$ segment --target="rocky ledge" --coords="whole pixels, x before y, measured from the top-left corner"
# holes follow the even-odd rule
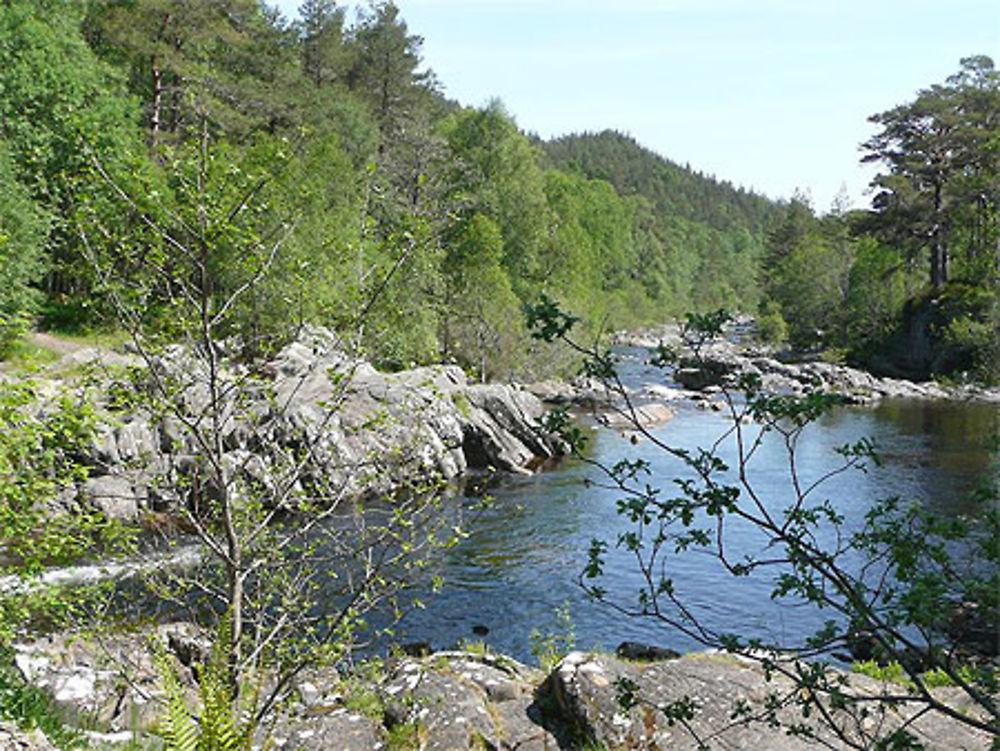
[[[655,661],[627,661],[607,654],[571,652],[547,674],[490,652],[448,651],[421,657],[390,658],[376,670],[339,673],[332,668],[308,670],[296,678],[285,707],[261,728],[256,747],[307,751],[336,748],[342,751],[368,751],[387,748],[450,751],[469,749],[540,751],[559,749],[697,749],[702,742],[709,748],[757,748],[781,751],[847,747],[814,712],[804,715],[798,699],[804,695],[777,673],[768,681],[758,661],[719,653],[697,653]],[[163,710],[162,679],[152,665],[149,636],[121,635],[95,640],[58,638],[17,646],[17,663],[28,680],[51,691],[63,716],[90,729],[90,735],[105,744],[148,738]],[[921,714],[902,701],[880,710],[877,702],[863,702],[864,712],[853,718],[849,698],[842,709],[823,704],[851,740],[866,747],[868,733],[886,734],[903,725],[928,749],[988,749],[991,738],[939,713]],[[192,671],[207,644],[187,624],[161,626],[156,635],[173,661],[176,674],[194,698]],[[833,680],[842,679],[844,695],[903,695],[906,689],[862,676],[834,671]],[[960,713],[973,712],[957,689],[942,688],[935,694]],[[625,711],[620,700],[625,685],[641,700]],[[669,718],[671,707],[687,709]]]
[[[809,390],[818,390],[840,394],[850,403],[870,404],[885,398],[938,399],[975,399],[1000,403],[1000,391],[971,386],[947,388],[935,382],[918,383],[899,379],[877,377],[867,372],[839,364],[817,361],[794,363],[783,362],[761,351],[728,342],[717,342],[702,349],[697,356],[687,353],[673,374],[674,380],[685,389],[701,391],[734,386],[741,375],[759,376],[764,392],[801,394]]]
[[[224,465],[269,488],[274,485],[292,455],[308,457],[309,466],[301,475],[322,475],[324,486],[337,497],[386,493],[414,481],[447,481],[469,470],[527,472],[556,454],[556,442],[539,432],[536,421],[546,411],[538,398],[514,385],[470,383],[459,366],[424,367],[397,373],[381,373],[367,362],[347,356],[329,331],[311,328],[252,373],[235,359],[222,358],[224,402],[213,410],[205,360],[176,345],[150,359],[120,357],[109,370],[106,357],[99,363],[100,393],[168,389],[178,410],[162,409],[154,414],[146,405],[154,400],[138,396],[139,408],[109,412],[84,459],[89,477],[63,492],[59,502],[66,508],[80,501],[99,508],[113,518],[133,520],[150,513],[170,513],[199,489],[199,435],[219,415]]]

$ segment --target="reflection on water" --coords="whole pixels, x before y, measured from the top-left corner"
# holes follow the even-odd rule
[[[602,586],[611,591],[632,592],[641,584],[634,560],[612,546],[627,524],[616,515],[615,494],[585,482],[599,479],[598,470],[586,464],[568,461],[552,471],[531,477],[516,477],[493,490],[494,504],[477,518],[470,537],[441,560],[446,587],[442,593],[424,596],[427,608],[408,615],[398,633],[399,640],[424,640],[441,649],[462,640],[484,640],[498,650],[531,661],[529,631],[554,629],[556,608],[568,601],[579,647],[612,647],[625,638],[686,650],[697,645],[651,621],[625,617],[587,600],[576,583],[591,538],[599,537],[612,542]],[[799,446],[799,470],[807,482],[822,476],[830,469],[836,447],[870,436],[877,443],[885,464],[866,473],[852,472],[833,477],[816,491],[816,500],[829,499],[847,519],[859,520],[874,498],[896,495],[958,514],[970,510],[966,495],[978,476],[992,467],[987,438],[1000,428],[1000,413],[995,405],[898,401],[870,409],[842,409],[806,429]],[[705,554],[690,553],[670,560],[670,573],[681,592],[708,622],[718,629],[787,640],[814,631],[826,615],[771,601],[769,580],[733,579]],[[654,467],[652,482],[666,488],[684,469],[646,441],[634,446],[613,431],[601,430],[592,434],[593,457],[609,463],[624,457],[648,459]],[[780,442],[767,440],[749,467],[759,493],[778,509],[789,499],[787,457]],[[691,448],[710,443],[728,426],[719,414],[682,408],[674,419],[659,429],[659,435],[673,445]],[[750,530],[734,529],[733,545],[759,551],[766,543]],[[473,635],[474,625],[490,628],[487,636]]]

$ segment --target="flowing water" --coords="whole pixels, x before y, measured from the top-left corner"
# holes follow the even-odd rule
[[[508,479],[492,490],[493,505],[474,520],[471,535],[440,561],[446,588],[438,594],[424,594],[426,608],[408,614],[397,634],[400,641],[427,641],[437,650],[463,641],[485,641],[492,648],[525,660],[532,660],[530,631],[560,632],[555,610],[568,605],[578,647],[612,648],[627,639],[683,650],[697,647],[695,642],[653,620],[627,617],[604,605],[589,601],[577,582],[592,537],[609,541],[606,570],[600,584],[610,592],[632,594],[642,583],[633,558],[615,548],[614,540],[630,526],[615,510],[619,494],[594,486],[601,478],[599,470],[584,462],[565,461],[554,469],[533,476]],[[824,475],[836,462],[835,448],[869,436],[878,445],[884,464],[865,473],[851,472],[828,479],[815,493],[817,499],[829,499],[850,524],[859,520],[875,498],[897,495],[947,513],[962,514],[972,510],[967,493],[979,477],[993,466],[988,437],[1000,430],[1000,412],[995,404],[893,400],[872,408],[841,408],[806,429],[798,448],[799,473],[807,482]],[[688,553],[670,561],[670,573],[680,591],[705,622],[722,631],[797,641],[816,630],[828,615],[772,600],[770,578],[732,578],[709,555]],[[647,440],[634,445],[617,431],[600,428],[591,432],[590,457],[608,464],[625,457],[647,459],[653,467],[652,482],[666,488],[684,469]],[[680,405],[676,416],[654,432],[673,446],[692,448],[709,445],[729,426],[722,414]],[[750,464],[754,485],[774,508],[780,508],[789,497],[787,457],[777,441],[767,441]],[[633,387],[663,379],[662,374],[643,365],[642,352],[628,351],[623,369],[626,382]],[[759,552],[765,543],[748,530],[736,528],[728,541],[734,551]]]
[[[465,522],[470,534],[460,545],[440,555],[438,570],[446,585],[439,593],[418,592],[427,607],[410,611],[396,628],[394,642],[428,642],[435,650],[483,640],[493,649],[532,663],[532,632],[566,635],[556,611],[568,609],[577,647],[612,649],[625,639],[681,650],[699,648],[696,642],[654,620],[624,616],[609,607],[589,600],[578,583],[593,537],[610,543],[600,586],[632,603],[642,581],[634,558],[614,546],[619,534],[632,528],[615,507],[620,494],[600,487],[602,471],[587,462],[565,460],[549,470],[530,476],[505,477],[488,490],[493,499],[487,510],[477,510],[479,499],[459,497],[452,501],[469,509]],[[828,499],[850,526],[858,524],[874,499],[897,496],[952,515],[975,512],[967,496],[977,479],[996,467],[989,439],[1000,432],[1000,405],[973,402],[887,401],[874,408],[840,408],[806,429],[799,443],[797,459],[800,476],[807,483],[825,475],[839,458],[833,449],[866,437],[875,440],[884,464],[865,473],[853,471],[829,478],[813,493],[814,500]],[[786,643],[799,642],[821,626],[829,614],[771,599],[771,577],[733,578],[709,554],[690,552],[668,559],[669,573],[684,600],[712,629]],[[584,414],[580,417],[590,433],[588,458],[609,465],[623,458],[648,460],[652,469],[649,482],[671,493],[685,468],[646,439],[635,444],[618,431],[598,427]],[[653,431],[657,437],[673,446],[690,449],[709,445],[731,426],[722,414],[679,401],[675,417]],[[749,465],[752,483],[771,508],[781,510],[790,500],[787,457],[778,441],[767,440]],[[639,392],[645,385],[664,382],[664,373],[645,365],[645,351],[624,349],[621,372],[626,385]],[[726,546],[734,558],[766,549],[766,543],[753,530],[733,525]],[[151,606],[126,588],[126,600],[141,609]]]

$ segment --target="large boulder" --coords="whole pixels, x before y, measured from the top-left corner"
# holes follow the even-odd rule
[[[610,749],[695,750],[703,742],[713,748],[764,749],[771,751],[808,751],[817,747],[848,748],[830,729],[815,709],[806,716],[796,699],[804,695],[791,680],[775,672],[769,681],[758,661],[717,653],[693,653],[678,659],[648,663],[627,662],[608,656],[575,652],[567,656],[548,678],[542,691],[550,706],[587,742]],[[909,721],[908,729],[928,749],[989,749],[989,735],[974,730],[936,711],[919,717],[915,707],[895,704],[881,709],[876,702],[866,702],[867,713],[849,716],[824,700],[825,708],[851,738],[865,748],[873,733],[887,733]],[[843,692],[874,695],[906,693],[901,687],[884,684],[863,676],[835,672],[832,678],[844,680]],[[954,691],[943,690],[938,696],[961,712],[971,711]],[[624,685],[641,701],[625,712],[619,700]]]
[[[452,751],[487,748],[503,751],[544,751],[563,747],[543,724],[543,714],[535,699],[536,674],[524,665],[504,656],[461,652],[442,652],[423,659],[407,659],[398,663],[380,689],[387,699],[387,718],[390,725],[412,723],[419,731],[420,749],[430,751]]]
[[[192,644],[208,643],[205,637],[191,624],[164,624],[152,632],[124,632],[109,634],[57,634],[13,645],[14,663],[25,681],[48,692],[63,718],[78,726],[110,731],[141,730],[152,726],[163,710],[163,677],[154,660],[154,642],[160,644],[181,684],[194,702],[196,694],[191,666],[194,656]]]

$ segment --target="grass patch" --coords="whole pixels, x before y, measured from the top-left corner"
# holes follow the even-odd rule
[[[56,362],[61,356],[53,350],[38,345],[26,340],[19,340],[5,350],[2,360],[13,370],[20,372],[34,371]]]
[[[67,352],[79,349],[88,348],[107,350],[119,348],[129,340],[127,334],[120,330],[109,330],[61,332],[63,331],[40,332],[37,336],[29,335],[12,343],[0,353],[0,358],[9,370],[17,372],[33,372],[51,365],[63,357]]]
[[[26,684],[9,661],[9,655],[0,654],[0,719],[14,721],[22,730],[29,731],[37,729],[44,733],[51,742],[60,749],[73,749],[85,747],[85,740],[82,734],[67,726],[59,716],[50,696],[39,688]]]
[[[416,722],[410,722],[397,725],[388,730],[387,739],[387,747],[388,751],[408,751],[419,748],[422,742],[425,738],[426,733],[420,724]]]
[[[343,707],[381,722],[384,711],[384,704],[382,698],[373,687],[358,683],[347,687],[343,701]]]
[[[892,661],[883,666],[874,661],[860,661],[852,663],[852,671],[885,682],[890,682],[904,687],[912,691],[916,691],[916,685],[899,662]],[[976,685],[987,686],[996,684],[996,679],[990,670],[977,669],[971,666],[962,666],[957,672],[962,681]],[[920,674],[920,678],[926,688],[932,689],[957,685],[955,681],[941,668],[934,669]]]

